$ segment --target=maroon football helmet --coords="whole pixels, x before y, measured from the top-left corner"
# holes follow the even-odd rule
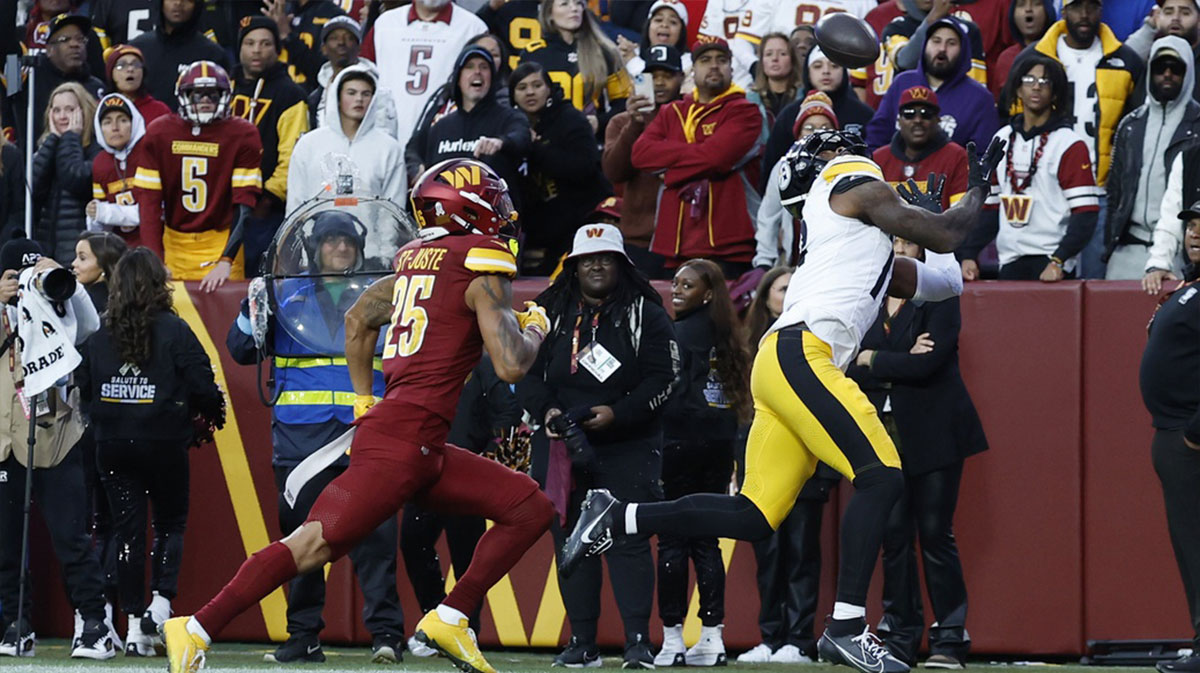
[[[441,227],[453,233],[460,232],[482,234],[492,236],[514,236],[517,214],[512,203],[506,182],[487,165],[474,159],[457,158],[441,162],[428,169],[416,180],[411,193],[413,211],[421,228]]]
[[[232,86],[228,75],[222,67],[211,61],[202,60],[193,63],[180,73],[176,83],[175,92],[179,106],[178,110],[181,117],[194,124],[207,124],[226,117],[230,114],[230,103],[232,95]],[[212,112],[199,112],[194,105],[191,94],[195,91],[216,91],[216,109]]]

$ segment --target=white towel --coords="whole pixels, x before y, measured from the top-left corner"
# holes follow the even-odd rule
[[[71,374],[82,361],[82,357],[74,347],[77,324],[73,302],[63,303],[64,315],[60,317],[51,302],[33,287],[34,268],[27,268],[19,274],[18,306],[18,331],[22,346],[21,355],[25,395],[31,397],[51,388],[57,381]]]
[[[289,475],[285,483],[284,497],[290,507],[294,507],[297,498],[303,487],[316,475],[331,465],[343,455],[349,451],[356,428],[352,427],[343,434],[308,456],[295,467]]]

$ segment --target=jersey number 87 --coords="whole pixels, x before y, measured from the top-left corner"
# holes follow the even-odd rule
[[[412,356],[419,351],[423,344],[428,323],[428,314],[424,308],[417,305],[418,301],[428,300],[432,295],[436,278],[432,275],[415,275],[411,277],[402,276],[397,277],[394,284],[392,301],[394,308],[384,342],[383,359]]]

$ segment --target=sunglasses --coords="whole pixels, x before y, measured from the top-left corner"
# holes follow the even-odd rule
[[[1183,75],[1186,70],[1186,66],[1177,60],[1170,58],[1162,58],[1151,63],[1151,75],[1161,75],[1168,71],[1170,71],[1177,75]]]
[[[1050,79],[1045,77],[1037,77],[1030,75],[1026,75],[1021,78],[1022,85],[1032,88],[1045,88],[1050,87],[1052,83]]]
[[[907,120],[913,120],[919,118],[926,121],[934,119],[938,114],[938,112],[929,107],[922,106],[918,107],[906,108],[899,111],[900,118]]]

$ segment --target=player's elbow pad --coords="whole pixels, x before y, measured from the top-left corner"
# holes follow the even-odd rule
[[[926,251],[925,263],[918,262],[916,267],[917,273],[916,290],[912,298],[914,301],[933,302],[941,301],[961,295],[963,287],[962,273],[953,253],[937,253]]]

